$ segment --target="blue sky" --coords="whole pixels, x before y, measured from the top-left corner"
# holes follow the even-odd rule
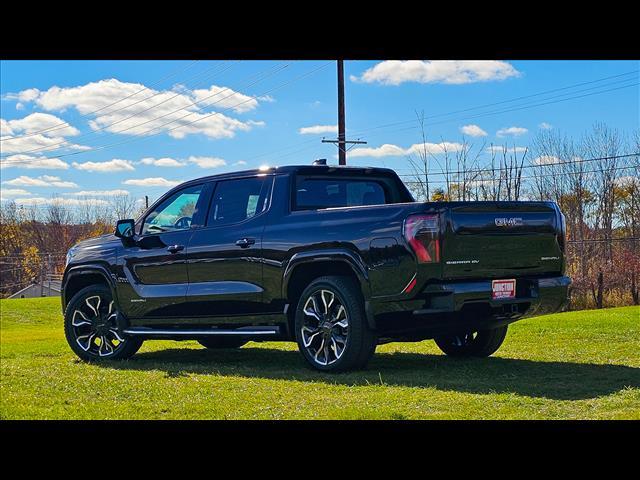
[[[268,165],[305,164],[323,156],[335,163],[336,147],[320,143],[321,137],[336,138],[330,127],[336,124],[336,62],[311,61],[1,61],[2,199],[38,204],[58,195],[72,203],[92,195],[95,199],[116,192],[155,198],[179,181],[220,172]],[[348,164],[392,167],[405,174],[411,169],[406,156],[421,139],[414,120],[416,109],[427,117],[427,140],[436,155],[440,142],[461,143],[463,126],[469,142],[526,146],[543,125],[577,138],[597,120],[627,132],[640,127],[639,61],[547,61],[431,62],[349,61],[345,62],[347,136],[368,141],[366,146],[352,149]],[[510,102],[506,101],[564,87],[572,88]],[[303,128],[322,133],[300,133]],[[495,106],[471,108],[505,101]],[[586,96],[565,101],[557,101],[580,95]],[[383,128],[374,127],[404,122]]]

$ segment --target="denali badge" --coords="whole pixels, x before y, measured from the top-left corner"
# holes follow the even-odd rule
[[[522,218],[518,217],[513,217],[511,218],[495,218],[495,225],[498,227],[509,227],[522,226],[524,223]]]

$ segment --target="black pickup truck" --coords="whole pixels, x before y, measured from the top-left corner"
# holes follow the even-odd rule
[[[146,339],[196,340],[207,348],[237,348],[249,341],[296,341],[305,360],[316,369],[330,371],[364,368],[379,343],[433,339],[446,354],[457,356],[489,356],[497,350],[505,338],[508,324],[522,318],[558,311],[565,303],[570,279],[565,276],[563,216],[554,202],[461,202],[417,203],[392,169],[337,167],[319,164],[234,172],[188,181],[165,194],[137,220],[119,220],[114,234],[83,241],[69,250],[63,281],[62,298],[66,337],[73,351],[83,360],[120,359],[132,356]]]

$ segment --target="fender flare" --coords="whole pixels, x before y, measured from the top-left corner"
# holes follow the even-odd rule
[[[324,249],[299,252],[293,255],[288,261],[283,273],[282,284],[282,298],[286,298],[290,280],[296,268],[302,265],[317,262],[337,262],[346,263],[354,273],[356,275],[364,301],[364,308],[368,324],[371,328],[375,328],[375,322],[369,307],[369,300],[371,296],[368,269],[362,258],[358,253],[348,249],[341,248],[335,249]]]
[[[89,274],[97,274],[103,277],[106,283],[109,287],[115,304],[119,306],[115,282],[110,271],[105,266],[98,264],[84,264],[70,267],[64,274],[61,289],[61,297],[63,313],[69,300],[66,296],[67,285],[70,279]]]

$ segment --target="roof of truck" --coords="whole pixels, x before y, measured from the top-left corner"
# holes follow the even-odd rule
[[[284,166],[262,167],[261,168],[222,173],[193,179],[180,184],[183,185],[194,182],[207,181],[249,176],[260,174],[292,173],[302,170],[306,170],[310,172],[316,172],[329,173],[350,171],[354,173],[373,173],[390,174],[397,175],[392,169],[379,167],[345,166],[331,165],[288,165]]]

